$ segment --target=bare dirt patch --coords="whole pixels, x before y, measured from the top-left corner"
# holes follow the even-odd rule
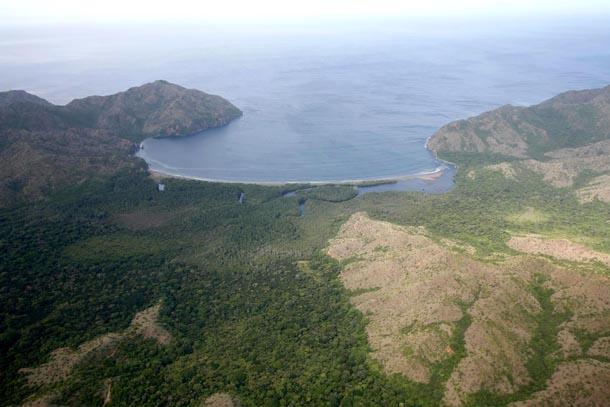
[[[160,345],[167,345],[171,340],[171,334],[158,323],[158,318],[161,306],[159,303],[138,313],[134,317],[126,333],[127,334],[134,333],[137,335],[141,335],[148,339],[156,340]]]
[[[584,246],[566,239],[547,239],[534,235],[521,237],[513,237],[507,242],[508,246],[515,250],[525,253],[534,254],[539,254],[551,256],[561,260],[566,260],[578,262],[583,262],[600,261],[610,266],[610,255],[605,253],[597,252]]]
[[[581,188],[576,191],[582,203],[590,202],[596,199],[605,202],[610,202],[610,175],[602,175],[591,180],[585,187]]]
[[[111,399],[112,380],[108,380],[107,385],[106,383],[105,394],[103,403],[103,407],[104,406],[110,403]]]
[[[49,385],[63,381],[67,379],[75,366],[87,356],[93,352],[108,349],[119,342],[121,338],[121,334],[109,333],[84,343],[75,350],[68,348],[60,348],[55,350],[51,353],[49,361],[35,368],[24,368],[19,371],[27,375],[28,384],[32,386],[42,386]]]
[[[596,173],[602,173],[610,171],[610,161],[607,157],[610,152],[610,140],[606,140],[599,142],[590,144],[582,147],[561,149],[549,152],[545,154],[550,160],[548,161],[526,160],[521,162],[524,167],[542,175],[544,180],[557,187],[568,187],[572,186],[575,178],[584,171],[592,171]],[[607,185],[607,178],[602,177],[598,177],[597,181],[593,180],[590,191],[584,191],[587,200],[591,194],[596,195],[595,189],[602,188],[599,192],[603,195],[604,184]]]
[[[574,358],[586,358],[585,351],[592,357],[608,357],[610,341],[605,333],[610,331],[610,279],[583,269],[561,266],[541,257],[530,255],[508,256],[498,264],[483,263],[466,256],[470,252],[461,248],[459,243],[441,239],[437,244],[423,227],[405,227],[369,219],[365,213],[356,213],[344,224],[335,238],[329,242],[328,254],[345,263],[339,279],[354,293],[350,301],[368,318],[367,333],[372,350],[371,356],[380,362],[387,373],[398,373],[413,381],[425,383],[431,382],[433,372],[456,353],[454,336],[467,316],[470,324],[463,331],[463,355],[451,366],[446,383],[433,383],[444,388],[443,403],[459,407],[469,395],[484,390],[500,395],[516,392],[531,381],[526,365],[533,350],[531,340],[539,328],[539,316],[542,309],[532,289],[535,283],[552,290],[551,301],[554,315],[567,315],[557,325],[557,350],[547,355],[561,365],[548,382],[555,393],[535,393],[533,405],[560,405],[561,396],[582,383],[586,390],[593,370],[601,375],[591,383],[610,385],[605,365]],[[607,260],[606,255],[569,241],[544,239],[537,236],[512,239],[511,247],[530,253],[552,254],[564,259],[583,262]],[[562,405],[604,405],[587,403],[602,399],[595,391],[584,394],[579,390],[576,403]]]
[[[592,171],[598,173],[604,173],[610,171],[610,161],[604,156],[577,156],[571,157],[560,155],[547,161],[540,161],[532,159],[526,159],[510,163],[506,162],[485,166],[480,169],[471,171],[467,174],[469,178],[474,179],[483,174],[485,170],[500,172],[506,179],[517,180],[522,176],[524,170],[533,172],[541,175],[544,181],[556,187],[572,187],[577,176],[584,171]],[[606,201],[610,201],[610,175],[603,175],[594,179],[586,186],[577,191],[583,202],[587,202],[596,198]]]
[[[557,267],[552,274],[552,281],[555,291],[552,299],[558,309],[571,311],[573,316],[570,320],[571,325],[578,329],[585,329],[593,333],[605,332],[610,330],[610,318],[608,314],[610,310],[610,282],[602,278],[597,278],[586,272],[561,267]]]
[[[610,359],[610,337],[604,337],[595,341],[588,351],[588,355],[593,356],[599,356]]]
[[[582,348],[575,335],[567,329],[563,329],[563,330],[559,332],[557,340],[560,345],[561,349],[561,358],[568,358],[582,355]]]
[[[21,403],[21,407],[53,407],[52,402],[54,396],[50,395],[44,395],[40,397],[39,397],[26,401],[22,404]]]
[[[569,187],[572,185],[574,177],[580,172],[562,160],[544,162],[535,160],[526,160],[520,163],[524,167],[541,175],[544,181],[556,187]]]
[[[598,173],[602,173],[610,171],[610,161],[606,156],[597,156],[562,158],[549,161],[526,160],[521,163],[526,168],[542,175],[544,180],[554,186],[559,187],[568,187],[572,186],[575,178],[584,171],[592,171]]]
[[[444,238],[439,241],[442,245],[460,253],[466,253],[470,255],[474,255],[476,253],[476,249],[473,246],[455,241],[450,239]]]
[[[26,375],[27,382],[31,387],[42,387],[42,396],[23,405],[32,406],[41,406],[48,405],[53,398],[52,386],[68,379],[75,367],[90,355],[102,353],[113,357],[120,342],[132,338],[137,335],[141,335],[148,339],[156,340],[160,345],[167,345],[171,340],[171,334],[158,324],[158,317],[161,305],[157,304],[138,313],[134,317],[129,327],[122,332],[105,334],[82,344],[75,350],[67,347],[54,350],[50,355],[49,361],[37,367],[20,369],[21,373]],[[110,398],[111,381],[108,381],[105,397]]]
[[[607,157],[610,152],[610,140],[604,141],[577,148],[569,148],[552,151],[544,155],[548,158],[542,161],[531,159],[525,159],[514,162],[506,162],[485,166],[482,170],[500,171],[506,179],[519,179],[523,170],[532,171],[542,176],[544,181],[556,187],[569,187],[573,186],[575,178],[584,171],[590,171],[600,174],[610,171],[610,161]],[[594,179],[585,187],[577,191],[584,203],[596,198],[606,201],[610,201],[610,175],[603,175]],[[468,176],[473,179],[477,177],[481,170],[470,171]]]
[[[232,397],[228,394],[224,393],[216,393],[205,400],[201,405],[201,407],[238,407],[239,405],[238,401]]]
[[[510,407],[535,407],[539,406],[560,407],[571,406],[575,407],[604,406],[610,405],[610,392],[607,387],[610,382],[610,364],[590,359],[582,359],[563,364],[558,367],[553,375],[547,382],[547,389],[537,393],[528,401],[512,403]]]
[[[514,180],[517,179],[517,174],[514,167],[509,163],[498,163],[500,164],[489,165],[484,167],[485,170],[497,171],[501,172],[504,177],[508,179]]]

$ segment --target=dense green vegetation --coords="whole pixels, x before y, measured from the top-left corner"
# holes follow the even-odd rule
[[[74,347],[100,334],[124,329],[137,311],[163,299],[163,322],[174,336],[170,345],[162,348],[149,341],[123,342],[113,359],[101,354],[84,361],[68,383],[59,387],[60,399],[73,405],[100,405],[104,380],[114,378],[113,405],[190,405],[195,401],[220,389],[237,395],[244,405],[331,405],[415,403],[402,380],[385,377],[369,358],[363,317],[349,305],[349,297],[336,278],[340,266],[325,256],[317,255],[320,245],[312,244],[327,240],[337,227],[333,222],[314,223],[316,238],[304,236],[307,225],[298,218],[294,201],[282,198],[280,188],[242,187],[248,198],[242,205],[238,203],[239,190],[235,186],[170,180],[162,194],[141,170],[134,169],[57,192],[49,201],[2,211],[2,304],[2,395],[3,405],[16,403],[30,392],[17,369],[42,363],[53,349],[64,346]],[[140,212],[167,217],[164,225],[149,229],[130,229],[120,222],[120,215]],[[296,260],[311,259],[308,274],[297,267]]]
[[[117,390],[113,395],[115,405],[191,405],[216,391],[227,391],[238,396],[244,405],[361,405],[365,404],[396,405],[403,401],[414,403],[400,380],[388,379],[368,360],[362,317],[345,302],[343,290],[334,278],[339,268],[325,257],[312,261],[311,269],[319,276],[319,281],[300,274],[289,263],[269,265],[268,270],[242,274],[223,271],[206,271],[205,275],[192,276],[181,286],[176,286],[166,292],[167,303],[164,313],[168,324],[173,325],[174,343],[165,349],[150,343],[124,343],[112,363],[100,358],[82,367],[81,373],[64,391],[64,403],[87,405],[94,400],[103,378],[116,377]],[[186,287],[196,285],[197,291]]]
[[[439,195],[430,195],[415,193],[372,194],[365,199],[350,201],[351,205],[367,211],[372,216],[395,223],[410,225],[423,225],[439,237],[448,237],[473,245],[482,257],[496,253],[515,253],[504,244],[510,235],[509,231],[515,233],[537,233],[563,237],[568,236],[575,237],[586,236],[591,247],[603,251],[610,251],[610,229],[607,224],[609,209],[607,204],[597,201],[581,205],[573,190],[566,188],[555,188],[542,181],[540,176],[532,172],[524,174],[518,181],[506,179],[499,171],[485,171],[475,178],[466,176],[472,167],[463,166],[456,176],[458,187],[447,193]],[[545,216],[538,221],[530,222],[517,222],[510,216],[527,210],[531,207]]]
[[[161,81],[157,81],[108,96],[95,96],[75,100],[64,106],[54,105],[24,91],[0,92],[0,207],[13,205],[21,201],[29,201],[46,197],[51,190],[70,183],[78,183],[93,177],[113,174],[118,170],[135,165],[131,156],[145,137],[172,136],[193,134],[211,128],[225,125],[242,114],[240,110],[221,97]]]
[[[355,197],[358,193],[356,189],[351,186],[321,186],[311,189],[297,191],[296,194],[300,200],[305,200],[309,199],[333,202],[340,202],[347,201]]]
[[[466,306],[451,343],[455,355],[434,369],[432,385],[412,384],[397,376],[387,376],[370,357],[365,330],[366,318],[349,304],[350,295],[336,279],[342,266],[321,253],[325,245],[351,213],[366,210],[372,217],[407,225],[425,225],[434,238],[449,237],[477,248],[477,257],[493,262],[493,253],[514,253],[505,244],[510,231],[587,237],[595,249],[610,251],[609,207],[603,203],[580,204],[571,190],[552,188],[532,172],[516,183],[491,170],[473,180],[460,171],[457,177],[459,187],[446,194],[394,193],[370,194],[354,199],[351,187],[324,187],[300,192],[293,198],[282,198],[283,188],[166,180],[166,192],[159,192],[140,166],[57,191],[47,200],[0,211],[0,285],[3,305],[0,320],[0,405],[15,404],[36,390],[27,387],[19,368],[40,365],[56,347],[76,346],[101,334],[125,329],[136,312],[162,300],[161,321],[174,337],[169,345],[161,346],[150,340],[122,341],[113,357],[101,352],[84,360],[66,383],[54,386],[60,402],[73,405],[101,405],[105,383],[112,379],[112,406],[193,405],[220,390],[238,396],[243,405],[438,405],[447,376],[464,354],[464,333],[470,322]],[[543,309],[532,345],[535,351],[528,366],[534,382],[519,394],[530,394],[542,386],[554,367],[549,355],[556,349],[555,336],[559,324],[567,317],[553,311],[549,290],[540,282],[531,287]],[[481,392],[473,396],[473,405],[502,405],[520,397],[502,398]],[[515,215],[533,207],[542,216],[518,222]],[[298,202],[307,198],[307,216],[299,217]],[[244,204],[237,202],[241,191],[245,192]],[[297,261],[309,261],[307,268],[299,267]]]

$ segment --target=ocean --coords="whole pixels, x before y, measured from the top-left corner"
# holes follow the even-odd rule
[[[425,142],[439,127],[453,120],[470,117],[505,104],[522,105],[535,104],[566,90],[601,87],[610,84],[610,24],[602,18],[585,20],[423,20],[393,19],[372,21],[354,20],[238,25],[221,24],[142,26],[117,25],[44,27],[0,27],[0,90],[24,89],[59,104],[92,94],[109,94],[158,79],[224,96],[244,112],[243,117],[224,127],[187,137],[146,140],[139,154],[155,170],[194,178],[244,182],[313,182],[384,179],[436,171],[444,166],[425,149]]]

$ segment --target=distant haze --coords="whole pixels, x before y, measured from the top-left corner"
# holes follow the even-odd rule
[[[264,21],[270,19],[285,19],[290,18],[305,19],[347,17],[396,16],[422,16],[523,15],[590,14],[610,11],[610,3],[606,0],[427,0],[310,0],[306,1],[262,0],[255,1],[247,0],[174,0],[170,2],[155,0],[107,0],[100,2],[90,2],[79,0],[59,0],[55,1],[33,0],[0,0],[0,22],[16,24],[23,23],[61,23],[98,21],[105,22],[146,21],[150,22],[235,21]]]
[[[455,119],[472,116],[507,103],[519,105],[534,104],[565,90],[601,87],[610,84],[609,16],[599,11],[593,17],[594,2],[577,7],[575,2],[563,2],[551,7],[549,2],[493,2],[493,8],[475,0],[460,3],[432,0],[420,2],[426,6],[380,0],[369,2],[300,2],[309,6],[293,8],[273,1],[256,1],[256,8],[244,1],[221,1],[209,6],[174,0],[166,11],[153,1],[138,9],[137,3],[108,1],[87,7],[65,1],[36,7],[32,1],[15,2],[10,8],[15,24],[0,24],[0,90],[24,89],[56,103],[66,103],[75,97],[114,93],[158,78],[225,97],[241,109],[245,116],[228,126],[193,137],[147,141],[141,154],[153,168],[179,175],[219,180],[271,182],[331,181],[390,178],[436,170],[441,165],[425,148],[425,140],[439,127]],[[11,14],[0,10],[0,19]]]

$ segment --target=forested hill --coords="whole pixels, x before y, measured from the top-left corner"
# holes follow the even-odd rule
[[[138,141],[143,137],[187,135],[203,131],[207,129],[224,125],[243,114],[240,110],[222,97],[208,94],[198,90],[188,89],[160,80],[109,96],[93,96],[72,101],[64,108],[77,120],[82,121],[83,126],[110,130],[128,138]]]
[[[113,173],[117,170],[135,164],[129,155],[134,144],[146,137],[187,135],[224,125],[242,114],[240,110],[223,98],[196,90],[188,89],[163,81],[155,81],[114,95],[106,96],[95,96],[75,100],[64,106],[57,106],[24,91],[0,92],[0,207],[13,204],[22,199],[38,199],[60,184],[80,181],[90,177]]]
[[[211,95],[201,91],[182,87],[162,80],[158,80],[117,94],[106,96],[92,96],[81,99],[76,99],[64,106],[56,106],[41,98],[23,91],[0,92],[0,130],[5,131],[11,129],[45,131],[54,131],[67,128],[80,128],[104,130],[112,132],[116,135],[134,141],[147,137],[188,135],[223,125],[240,116],[242,112],[228,101],[219,96]]]
[[[610,139],[610,86],[601,89],[566,92],[535,106],[527,107],[516,107],[508,105],[472,118],[453,122],[443,127],[429,140],[428,147],[435,153],[443,156],[467,153],[499,157],[506,159],[522,159],[526,158],[545,159],[545,153],[564,148],[575,148]]]

